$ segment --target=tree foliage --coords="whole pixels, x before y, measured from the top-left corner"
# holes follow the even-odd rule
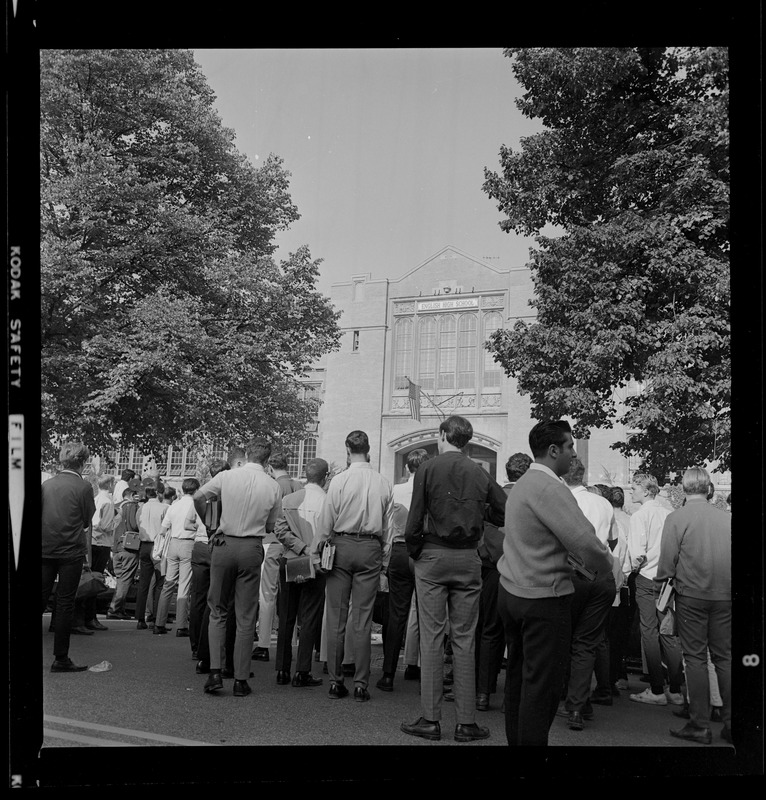
[[[213,107],[214,96],[189,50],[50,50],[41,52],[41,294],[43,442],[62,436],[81,436],[98,453],[120,446],[136,446],[148,451],[215,438],[243,439],[258,433],[286,443],[301,437],[316,408],[314,402],[300,400],[298,379],[315,358],[338,346],[337,313],[316,288],[319,265],[305,245],[280,263],[275,262],[275,234],[300,217],[289,195],[289,174],[274,154],[256,169],[234,146],[234,132],[223,127]]]
[[[568,416],[577,421],[576,435],[588,437],[591,429],[623,424],[633,434],[613,446],[625,455],[640,455],[644,467],[661,475],[710,460],[723,470],[730,467],[730,339],[728,57],[723,48],[537,48],[507,50],[516,76],[526,91],[516,104],[525,115],[543,121],[546,130],[521,141],[521,149],[500,148],[501,174],[486,169],[484,190],[506,216],[500,224],[504,230],[537,237],[538,248],[531,252],[537,321],[497,332],[487,347],[530,399],[535,416]],[[626,398],[624,390],[632,378],[643,390]],[[561,236],[539,235],[545,225],[558,226]]]

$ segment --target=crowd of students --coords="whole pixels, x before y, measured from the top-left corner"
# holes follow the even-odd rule
[[[730,515],[710,504],[710,476],[698,467],[683,475],[684,505],[676,510],[660,498],[657,480],[646,472],[633,475],[628,511],[624,489],[600,484],[588,487],[566,422],[539,423],[530,433],[531,456],[517,452],[505,464],[508,481],[503,487],[463,453],[473,431],[468,420],[453,415],[440,425],[438,456],[416,449],[406,456],[407,479],[394,486],[370,466],[368,436],[360,430],[346,436],[347,469],[336,472],[320,457],[306,463],[305,484],[289,477],[286,457],[261,438],[211,464],[209,481],[183,480],[180,496],[157,477],[138,478],[131,470],[99,477],[95,487],[82,477],[89,450],[77,441],[62,446],[59,472],[42,484],[43,611],[56,581],[52,672],[82,671],[69,657],[69,637],[107,629],[97,618],[97,597],[76,599],[82,567],[113,574],[115,585],[106,620],[135,620],[137,628],[159,636],[170,633],[169,614],[175,597],[175,636],[188,638],[197,673],[207,675],[204,691],[215,696],[232,677],[234,696],[250,695],[251,660],[269,661],[273,618],[277,616],[276,683],[304,689],[324,684],[311,668],[318,659],[329,679],[329,699],[348,697],[346,678],[353,680],[353,700],[370,701],[370,644],[374,610],[383,593],[383,670],[375,686],[384,693],[393,691],[404,646],[405,678],[420,679],[422,715],[400,727],[407,734],[438,741],[443,701],[456,703],[455,742],[488,738],[490,730],[476,723],[476,713],[489,710],[503,666],[506,670],[504,710],[508,744],[545,744],[555,715],[563,717],[571,730],[582,731],[594,716],[593,705],[611,705],[626,687],[626,648],[634,614],[638,610],[647,689],[629,695],[632,702],[671,707],[687,723],[671,735],[703,744],[712,741],[710,721],[722,723],[721,737],[731,742],[731,643]],[[674,604],[658,610],[659,591],[669,579],[674,585]],[[126,599],[137,578],[134,616],[126,612]]]

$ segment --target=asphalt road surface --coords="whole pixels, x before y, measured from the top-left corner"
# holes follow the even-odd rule
[[[41,760],[59,764],[72,747],[78,762],[83,748],[118,748],[132,755],[132,748],[164,746],[174,748],[255,746],[258,751],[234,750],[236,761],[249,758],[248,752],[260,753],[253,765],[256,776],[264,753],[269,761],[286,762],[287,778],[306,778],[300,764],[312,763],[311,776],[322,775],[321,757],[335,749],[364,754],[375,774],[384,780],[390,760],[363,749],[367,746],[398,747],[407,759],[422,751],[417,760],[434,758],[421,750],[440,751],[439,758],[448,762],[488,748],[487,758],[496,761],[524,751],[507,749],[501,707],[504,672],[500,674],[498,694],[492,695],[490,711],[476,713],[477,722],[491,729],[490,739],[463,744],[454,742],[455,703],[443,703],[442,741],[433,742],[405,735],[399,725],[420,717],[419,682],[404,680],[401,661],[393,693],[383,693],[374,686],[382,670],[382,646],[377,635],[373,637],[369,703],[356,703],[351,695],[339,701],[328,698],[329,679],[317,661],[312,672],[325,682],[315,689],[276,685],[274,636],[270,662],[252,662],[252,695],[242,698],[232,696],[232,680],[224,680],[224,690],[212,696],[202,692],[206,676],[196,674],[188,639],[137,630],[135,621],[100,620],[110,629],[90,636],[72,636],[70,654],[75,663],[93,665],[106,660],[113,666],[108,672],[50,673],[53,634],[48,633],[49,614],[42,618],[43,719]],[[671,738],[667,729],[684,724],[666,707],[650,707],[630,701],[627,694],[645,689],[639,675],[630,675],[629,687],[610,707],[594,706],[595,715],[582,732],[569,731],[564,718],[557,717],[550,732],[550,746],[539,766],[563,757],[568,769],[594,761],[608,774],[627,758],[637,776],[656,769],[710,771],[710,765],[720,761],[721,774],[735,774],[735,749],[720,738],[720,724],[713,724],[713,744],[708,747]],[[206,760],[217,757],[206,751],[188,751],[183,759]],[[302,754],[292,771],[289,757],[275,747]],[[170,774],[172,758],[160,772]]]

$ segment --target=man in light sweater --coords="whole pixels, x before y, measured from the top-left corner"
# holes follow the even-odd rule
[[[562,687],[571,630],[571,605],[574,589],[568,555],[572,554],[587,568],[598,575],[612,572],[612,557],[607,546],[600,542],[593,527],[560,477],[566,473],[575,454],[571,427],[565,420],[539,422],[529,433],[530,448],[535,461],[518,481],[508,496],[505,512],[503,554],[498,563],[500,582],[498,593],[498,610],[504,625],[508,650],[505,691],[506,736],[509,745],[547,745],[549,729],[555,716]]]
[[[681,689],[683,678],[682,656],[677,636],[660,633],[660,623],[666,614],[656,611],[656,601],[660,591],[660,585],[654,583],[659,560],[663,528],[666,518],[672,512],[657,500],[659,486],[655,477],[647,473],[636,473],[632,480],[632,501],[641,507],[631,515],[629,524],[628,547],[632,569],[637,570],[636,583],[636,603],[638,607],[641,633],[641,642],[646,660],[650,686],[642,692],[629,695],[631,701],[654,705],[684,705],[684,698]],[[665,692],[662,662],[667,666],[669,690]]]

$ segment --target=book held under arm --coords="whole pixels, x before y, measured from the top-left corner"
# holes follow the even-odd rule
[[[315,571],[314,566],[309,555],[303,555],[293,558],[287,559],[285,564],[286,582],[294,582],[299,578],[302,580],[307,580],[315,577]]]
[[[567,556],[567,559],[570,566],[580,577],[591,582],[596,580],[596,573],[587,568],[579,557],[570,552]]]
[[[674,592],[674,582],[673,578],[669,578],[663,582],[656,604],[657,611],[661,613],[666,611],[673,598]]]
[[[331,571],[334,563],[335,545],[330,544],[329,540],[325,540],[319,544],[320,560],[320,566],[323,571]]]

